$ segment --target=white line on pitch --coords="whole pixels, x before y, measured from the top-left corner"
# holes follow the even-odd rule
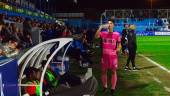
[[[151,75],[154,81],[155,81],[160,84],[162,83],[162,81],[158,79],[158,78],[154,76],[154,74],[149,71],[147,71],[147,74]]]
[[[168,92],[170,92],[170,88],[165,86],[164,85],[164,89]]]
[[[153,80],[160,84],[162,83],[158,78],[153,76]]]
[[[163,70],[169,73],[170,73],[170,70],[169,70],[166,68],[162,66],[158,63],[145,56],[141,54],[138,55],[141,56],[153,64],[157,66]]]
[[[141,56],[153,64],[157,66],[161,69],[169,73],[170,73],[170,70],[169,70],[166,68],[162,66],[158,63],[145,56],[141,54],[138,55]],[[149,71],[147,71],[148,74],[152,76],[153,76],[153,80],[154,80],[160,84],[162,83],[158,78],[154,77],[153,73],[152,73]],[[166,86],[164,86],[164,89],[168,92],[170,92],[170,88]]]
[[[153,76],[153,73],[149,72],[151,71],[146,71],[148,72],[146,73],[152,76]]]

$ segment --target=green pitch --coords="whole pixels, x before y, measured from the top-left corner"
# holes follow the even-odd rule
[[[169,60],[170,56],[170,36],[139,36],[138,38],[137,36],[138,52],[138,53],[142,54],[150,58],[160,64],[164,66],[169,69],[170,69],[170,58]]]
[[[169,96],[170,94],[170,93],[166,91],[164,87],[166,86],[166,87],[170,88],[170,84],[169,81],[170,77],[169,73],[162,71],[161,69],[147,61],[147,60],[143,58],[138,55],[139,53],[144,55],[148,57],[166,67],[169,69],[170,69],[170,58],[169,60],[170,54],[170,36],[139,36],[138,38],[137,36],[138,49],[138,53],[136,57],[136,65],[139,69],[140,67],[140,71],[135,72],[127,71],[124,70],[124,66],[126,63],[127,56],[123,56],[122,54],[119,54],[119,60],[118,77],[117,87],[116,89],[115,96]],[[99,89],[96,96],[110,96],[110,90],[107,90],[106,94],[103,94],[102,89],[101,81],[100,79],[101,73],[100,60],[101,54],[101,50],[95,49],[96,51],[96,53],[93,60],[94,60],[94,69],[93,73],[96,77],[99,83]],[[162,83],[158,83],[158,82],[154,80],[154,77],[158,78],[161,82]],[[109,76],[110,77],[111,77],[110,72],[108,72]],[[148,74],[148,72],[152,73],[152,75]],[[108,84],[110,87],[110,82]]]
[[[165,87],[166,87],[170,89],[170,85],[169,81],[170,79],[170,74],[167,72],[162,70],[158,67],[147,61],[147,60],[142,57],[138,55],[139,54],[142,54],[148,57],[166,67],[170,70],[170,58],[169,60],[170,54],[170,36],[139,36],[138,38],[137,36],[138,50],[138,54],[137,53],[136,60],[136,66],[141,69],[140,70],[136,72],[130,71],[126,71],[125,72],[124,67],[126,63],[127,56],[123,56],[120,52],[119,57],[119,66],[117,71],[118,75],[118,79],[117,86],[115,92],[115,96],[170,96],[170,92],[167,91]],[[93,61],[93,63],[91,67],[93,68],[93,75],[97,78],[99,86],[98,87],[98,91],[96,95],[94,96],[110,96],[110,90],[108,89],[105,95],[102,91],[101,74],[101,59],[101,48],[95,48],[92,50],[96,52],[95,53],[91,58]],[[86,73],[86,69],[81,70],[83,69],[76,68],[74,67],[72,71],[78,74],[82,74],[82,72]],[[112,78],[109,70],[108,73],[108,78]],[[96,40],[95,43],[100,44],[100,40]],[[108,85],[110,89],[111,84],[109,79]],[[158,81],[154,79],[157,77]],[[70,64],[72,65],[76,65],[77,63],[75,64]],[[161,83],[157,82],[160,81]]]

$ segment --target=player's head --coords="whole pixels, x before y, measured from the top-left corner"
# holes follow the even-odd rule
[[[109,27],[114,27],[114,20],[113,19],[109,19],[108,21]]]
[[[109,32],[112,32],[114,27],[114,20],[113,19],[109,19],[108,22],[108,26]]]
[[[130,31],[131,30],[135,30],[136,28],[137,27],[133,24],[129,26]]]
[[[124,28],[128,29],[129,28],[129,24],[125,23],[127,24],[124,24]]]
[[[41,71],[38,69],[33,67],[29,67],[25,69],[24,73],[28,79],[35,79],[39,80],[41,75]]]

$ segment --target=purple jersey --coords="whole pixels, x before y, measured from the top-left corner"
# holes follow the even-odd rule
[[[109,32],[100,32],[100,36],[102,39],[102,49],[103,47],[102,51],[103,49],[102,64],[102,68],[109,68],[113,69],[112,68],[116,69],[117,67],[117,53],[116,48],[117,42],[120,42],[120,34],[117,32],[107,33]]]

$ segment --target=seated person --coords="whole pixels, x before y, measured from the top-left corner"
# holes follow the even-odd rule
[[[43,86],[46,86],[44,87],[46,91],[47,90],[54,88],[57,88],[58,84],[58,78],[60,78],[56,75],[55,74],[50,67],[49,65],[46,71],[44,79],[45,77]],[[45,60],[44,59],[41,63],[42,65],[42,69],[43,69],[47,61]]]
[[[95,77],[93,76],[92,75],[92,69],[90,68],[89,67],[88,71],[83,78],[81,78],[68,72],[67,72],[63,74],[58,75],[60,76],[54,74],[53,69],[49,64],[47,68],[43,83],[43,94],[46,94],[44,93],[49,92],[50,95],[48,96],[81,96],[87,94],[91,95],[95,95],[97,90],[98,84],[98,83]],[[24,73],[26,74],[27,81],[26,79],[27,84],[35,85],[39,85],[40,84],[39,80],[40,82],[41,71],[38,69],[30,67],[31,68],[27,68]],[[31,96],[39,96],[40,94],[40,86],[29,86],[25,87],[25,93],[29,94]],[[42,62],[42,69],[44,69],[44,67],[47,61],[45,60],[43,61]]]
[[[6,45],[1,45],[0,50],[0,54],[1,56],[12,57],[18,55],[18,54],[20,50],[20,48],[18,42],[14,39],[11,38],[8,43],[4,44]]]
[[[27,84],[29,85],[24,88],[24,93],[30,96],[40,96],[40,82],[41,74],[41,70],[33,67],[28,67],[30,68],[26,68],[26,71],[25,69],[24,73],[26,76],[26,84]],[[46,86],[47,82],[46,84],[46,79],[44,79],[43,84],[43,96],[45,94],[49,94],[49,90],[51,90],[47,88],[50,88]]]
[[[75,40],[71,43],[73,44],[71,45],[68,51],[68,55],[73,58],[77,60],[78,62],[79,60],[80,66],[81,67],[87,67],[91,64],[93,63],[91,59],[90,58],[91,55],[89,50],[86,49],[83,44],[80,40]],[[74,53],[76,54],[71,54]]]
[[[68,72],[65,72],[65,73],[61,75],[59,71],[61,69],[53,68],[49,65],[48,66],[48,67],[46,71],[45,78],[45,84],[44,84],[46,87],[51,89],[52,88],[57,88],[57,86],[62,84],[67,86],[68,87],[75,86],[81,84],[81,80],[80,77],[78,77]],[[43,60],[41,64],[42,64],[42,69],[43,69],[47,61],[45,60]]]
[[[40,70],[37,69],[32,67],[27,68],[24,72],[25,76],[26,74],[27,81],[26,79],[26,84],[33,85],[35,86],[26,86],[25,89],[25,93],[28,94],[30,95],[28,96],[40,96],[40,86],[37,86],[41,83],[39,82],[40,78],[41,74],[40,75]]]
[[[84,77],[81,78],[69,72],[65,72],[64,74],[60,74],[59,70],[58,69],[58,73],[54,72],[56,69],[57,68],[52,68],[49,64],[47,70],[46,74],[45,79],[47,82],[46,84],[51,86],[46,87],[51,89],[55,92],[50,92],[50,96],[72,96],[70,95],[75,96],[82,96],[83,94],[87,94],[94,95],[96,93],[98,84],[96,78],[92,76],[92,70],[93,69],[89,68],[87,73],[86,73]],[[42,64],[43,69],[47,61],[45,60],[44,61],[43,59]],[[52,80],[48,79],[50,76],[54,78]],[[49,72],[50,74],[48,77]],[[67,92],[68,90],[68,94]],[[78,94],[77,92],[78,90]]]
[[[85,95],[94,96],[96,94],[98,86],[98,83],[95,77],[91,75],[93,74],[89,71],[88,71],[85,76],[85,77],[81,79],[81,83],[78,85],[79,84],[75,85],[71,85],[75,83],[71,81],[74,81],[74,79],[75,78],[71,77],[76,75],[66,73],[62,76],[64,77],[60,77],[63,78],[59,80],[65,79],[68,83],[68,86],[70,87],[60,86],[58,87],[56,91],[56,94],[51,96],[81,96]]]

